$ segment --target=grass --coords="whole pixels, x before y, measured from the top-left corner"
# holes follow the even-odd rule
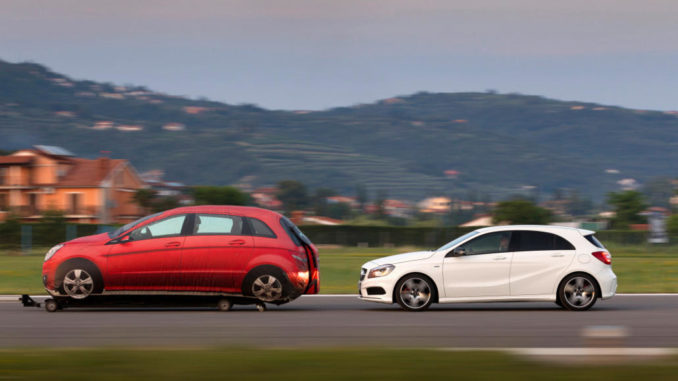
[[[241,380],[345,380],[349,379],[372,380],[414,380],[418,379],[495,380],[509,381],[530,379],[569,380],[635,380],[639,377],[651,380],[674,380],[678,371],[678,361],[675,357],[659,361],[630,364],[570,366],[539,363],[497,352],[449,352],[421,349],[411,350],[373,349],[315,349],[311,350],[289,349],[194,349],[146,350],[117,348],[113,349],[6,350],[0,352],[0,379],[25,380],[71,380],[78,379],[115,380],[204,380],[218,379]]]
[[[631,246],[607,245],[613,256],[613,268],[619,279],[619,292],[626,293],[678,292],[678,246],[653,246],[641,245]],[[371,259],[403,252],[417,250],[416,248],[368,248],[343,247],[339,248],[320,248],[321,292],[330,294],[343,293],[356,293],[360,266]],[[19,252],[0,248],[0,294],[44,293],[40,278],[43,257],[47,248],[37,248],[27,255],[23,255]]]

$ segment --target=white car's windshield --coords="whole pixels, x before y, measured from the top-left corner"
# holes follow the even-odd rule
[[[453,247],[469,238],[470,238],[478,234],[478,231],[473,231],[457,238],[441,247],[436,250],[437,251],[441,251],[448,250]]]

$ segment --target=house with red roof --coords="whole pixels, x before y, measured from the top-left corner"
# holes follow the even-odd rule
[[[60,210],[68,221],[86,223],[122,223],[131,221],[143,215],[143,211],[133,198],[136,190],[147,187],[127,160],[102,157],[95,159],[78,158],[62,147],[38,145],[31,149],[24,149],[7,156],[0,156],[0,220],[4,220],[9,212],[27,220],[39,220],[46,210]]]

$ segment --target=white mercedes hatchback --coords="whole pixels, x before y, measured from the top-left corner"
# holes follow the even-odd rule
[[[359,284],[360,299],[384,303],[398,303],[404,310],[417,311],[425,310],[433,303],[521,301],[552,301],[569,310],[589,310],[598,299],[607,299],[614,296],[617,288],[617,279],[611,267],[611,255],[595,237],[593,231],[555,226],[527,225],[523,226],[514,225],[484,228],[473,231],[454,240],[434,251],[414,252],[380,258],[366,263],[362,266]]]

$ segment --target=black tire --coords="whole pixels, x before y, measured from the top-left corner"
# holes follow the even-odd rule
[[[600,294],[599,288],[596,281],[590,275],[582,273],[576,273],[569,275],[562,280],[558,289],[557,299],[561,302],[563,308],[573,311],[582,311],[589,310],[596,302]]]
[[[562,308],[564,308],[562,302],[560,300],[559,296],[557,296],[555,302],[555,304]]]
[[[433,301],[437,299],[437,290],[433,281],[428,277],[422,274],[408,274],[399,280],[394,290],[395,301],[399,304],[401,308],[407,311],[423,311],[429,308]]]
[[[222,298],[224,299],[220,299],[217,304],[217,308],[221,311],[229,311],[232,309],[233,305],[233,304],[230,299]]]
[[[100,294],[103,290],[103,282],[101,274],[96,266],[90,262],[80,260],[65,263],[58,272],[58,279],[61,283],[59,289],[60,293],[67,296],[72,299],[77,300],[83,300],[95,294]]]
[[[281,270],[273,266],[264,266],[266,267],[256,268],[247,275],[243,283],[243,295],[254,297],[262,302],[273,303],[284,303],[288,301],[291,293],[291,286]]]
[[[52,299],[47,299],[44,303],[45,310],[48,312],[55,312],[60,309],[58,304],[56,300]]]

